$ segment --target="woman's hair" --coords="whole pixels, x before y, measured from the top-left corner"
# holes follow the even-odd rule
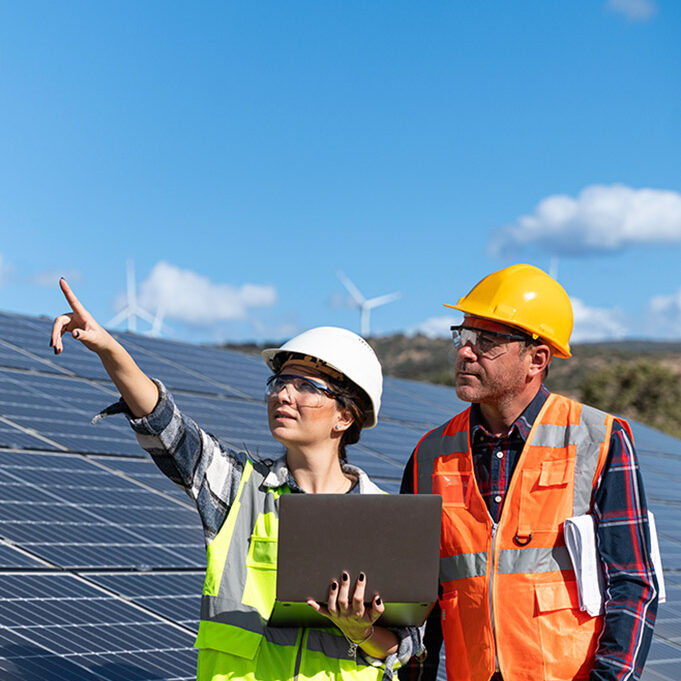
[[[333,380],[328,380],[332,388],[336,394],[336,399],[340,408],[348,412],[352,416],[353,421],[349,428],[344,431],[339,442],[338,453],[341,464],[347,463],[346,446],[354,444],[359,440],[362,428],[366,420],[366,416],[368,409],[368,397],[353,383],[347,380],[341,383]]]

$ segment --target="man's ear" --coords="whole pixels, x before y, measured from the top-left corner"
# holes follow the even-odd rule
[[[529,348],[530,358],[530,363],[528,367],[528,377],[533,378],[537,375],[542,375],[551,363],[552,357],[552,352],[550,347],[545,344],[537,344],[539,345],[534,345]]]

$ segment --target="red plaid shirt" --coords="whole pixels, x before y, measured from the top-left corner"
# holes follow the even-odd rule
[[[645,494],[633,444],[622,426],[615,421],[612,431],[608,456],[594,495],[592,513],[596,521],[599,553],[607,583],[604,624],[589,681],[632,681],[639,679],[650,646],[657,607],[657,586],[649,553],[650,544]],[[474,470],[478,486],[493,519],[498,522],[507,489],[530,430],[550,392],[543,385],[533,400],[504,436],[496,437],[488,432],[482,424],[478,405],[471,405],[470,432]],[[427,622],[425,638],[428,654],[420,681],[434,680],[437,674],[442,638],[439,609],[437,605]],[[403,475],[401,493],[413,493],[413,453]],[[419,665],[413,662],[399,671],[401,681],[417,681]]]

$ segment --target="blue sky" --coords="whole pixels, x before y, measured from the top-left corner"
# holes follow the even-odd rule
[[[454,302],[485,274],[515,262],[529,262],[556,273],[576,306],[575,341],[633,337],[681,339],[681,5],[675,0],[604,0],[496,2],[292,2],[130,2],[2,3],[0,13],[0,310],[53,316],[65,309],[56,282],[62,273],[101,323],[111,320],[124,302],[127,259],[134,259],[139,300],[151,314],[164,310],[164,336],[199,342],[282,338],[314,325],[333,324],[359,330],[359,317],[336,273],[341,269],[368,298],[399,290],[402,298],[372,311],[371,333],[423,330],[436,335],[448,328],[449,312],[440,303]]]

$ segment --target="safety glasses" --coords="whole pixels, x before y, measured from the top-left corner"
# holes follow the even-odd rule
[[[269,399],[279,394],[283,389],[287,389],[290,397],[298,406],[315,407],[321,406],[325,396],[332,398],[336,398],[338,394],[323,384],[315,380],[295,375],[283,374],[276,374],[269,377],[266,383],[265,398]]]
[[[479,329],[462,325],[450,326],[454,346],[457,351],[465,345],[469,345],[477,356],[492,359],[504,354],[508,351],[510,341],[520,341],[527,342],[530,337],[520,334],[509,334]]]

